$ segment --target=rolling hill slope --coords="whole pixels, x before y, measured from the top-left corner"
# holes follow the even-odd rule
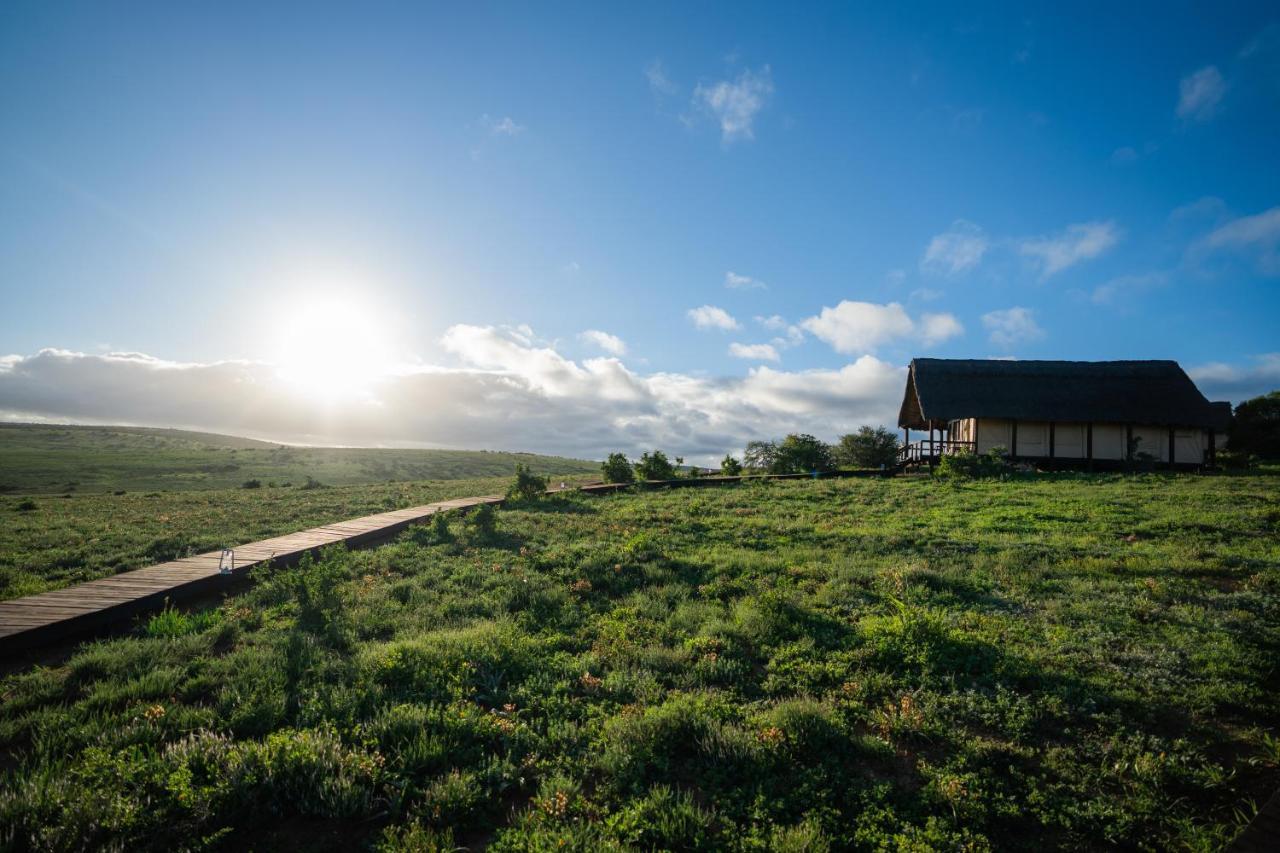
[[[518,461],[529,465],[540,474],[595,474],[600,470],[597,462],[523,453],[418,449],[341,448],[295,447],[230,436],[180,430],[118,427],[0,424],[0,491],[11,493],[61,493],[77,491],[193,490],[237,487],[248,481],[300,485],[309,478],[328,485],[351,485],[391,481],[446,480],[510,475]]]

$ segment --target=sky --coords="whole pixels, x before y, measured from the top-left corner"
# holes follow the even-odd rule
[[[830,440],[863,424],[894,424],[911,358],[1177,359],[1211,399],[1239,400],[1280,387],[1280,16],[1273,4],[805,4],[176,4],[14,3],[0,5],[0,419],[192,427],[304,443],[521,449],[590,457],[654,448],[708,462],[751,441],[801,430]]]

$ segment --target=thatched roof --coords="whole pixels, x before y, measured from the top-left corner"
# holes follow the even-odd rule
[[[919,359],[912,360],[898,426],[919,429],[955,419],[976,417],[1065,422],[1127,423],[1225,430],[1231,418],[1230,403],[1210,403],[1175,361],[1117,361],[1103,362]]]

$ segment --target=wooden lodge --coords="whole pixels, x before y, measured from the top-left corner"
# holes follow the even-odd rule
[[[986,453],[999,446],[1012,458],[1050,467],[1116,467],[1144,455],[1167,466],[1196,467],[1215,464],[1215,453],[1232,415],[1229,402],[1209,402],[1175,361],[1124,361],[1094,362],[921,359],[912,360],[898,421],[906,439],[898,457],[901,465],[934,464],[942,455],[961,452]],[[927,431],[927,438],[912,442],[911,430]]]

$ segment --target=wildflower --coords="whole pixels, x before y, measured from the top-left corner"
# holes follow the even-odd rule
[[[770,746],[775,746],[781,743],[785,738],[785,734],[782,729],[776,726],[769,726],[762,730],[758,735],[760,741]]]
[[[149,722],[153,722],[157,721],[165,716],[167,710],[161,705],[157,704],[147,708],[144,712],[143,717]]]
[[[590,691],[594,691],[600,688],[603,682],[602,678],[592,675],[588,672],[584,672],[580,678],[581,685],[586,689]]]

